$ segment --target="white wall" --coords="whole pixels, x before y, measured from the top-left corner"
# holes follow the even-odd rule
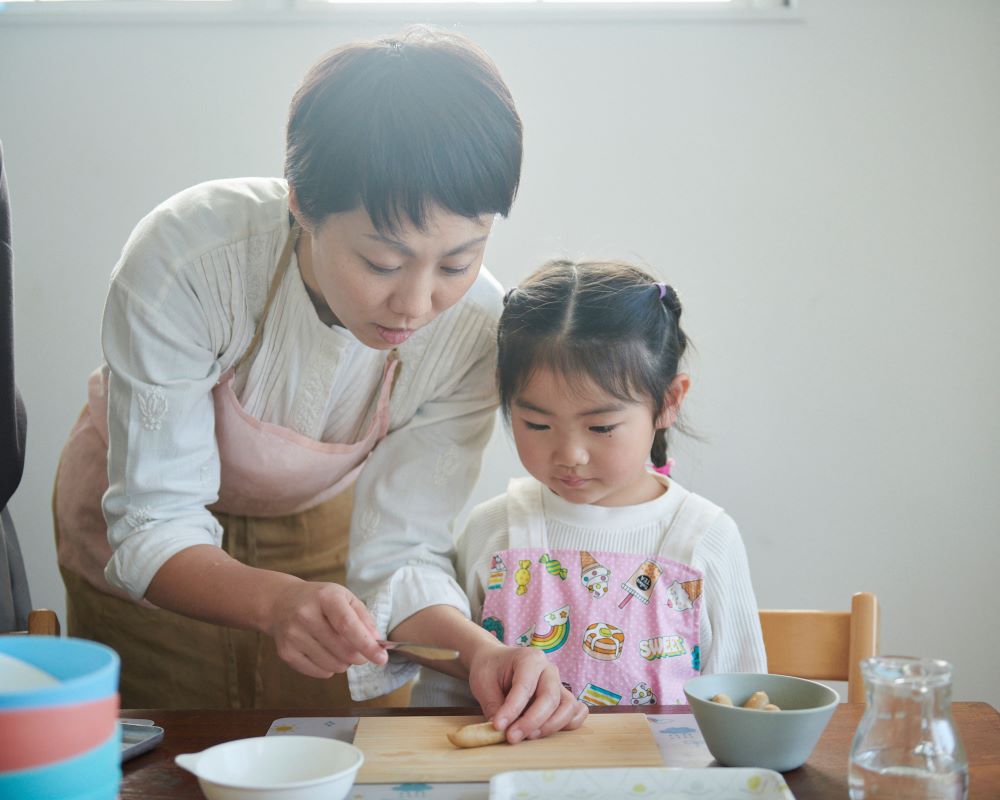
[[[804,0],[799,22],[468,23],[461,26],[495,57],[511,85],[527,126],[523,187],[512,217],[498,228],[487,257],[492,270],[509,285],[550,255],[630,257],[649,263],[677,287],[686,306],[684,321],[698,348],[687,417],[705,441],[677,441],[678,480],[726,506],[744,531],[760,605],[767,607],[845,607],[853,590],[877,591],[883,608],[883,651],[949,658],[957,665],[956,696],[999,705],[996,572],[1000,564],[1000,376],[1000,263],[1000,39],[1000,5],[990,0]],[[26,476],[12,504],[37,604],[64,609],[50,526],[50,488],[61,443],[84,402],[84,379],[100,358],[98,329],[107,276],[132,225],[163,197],[194,182],[222,176],[281,173],[284,111],[299,77],[319,53],[347,39],[397,29],[397,20],[361,24],[198,26],[179,24],[0,25],[0,137],[4,140],[15,223],[17,377],[30,411]],[[519,468],[501,430],[490,446],[476,500],[498,493]]]

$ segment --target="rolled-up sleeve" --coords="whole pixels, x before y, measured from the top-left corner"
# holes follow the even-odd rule
[[[206,507],[217,499],[219,481],[219,460],[214,434],[214,411],[211,391],[220,373],[209,327],[194,289],[172,272],[170,264],[141,264],[140,275],[161,274],[157,282],[131,283],[127,260],[143,259],[142,253],[131,253],[112,281],[103,319],[102,342],[108,369],[109,488],[102,501],[113,555],[104,572],[108,581],[140,600],[158,569],[177,552],[198,544],[221,545],[222,529]]]
[[[475,347],[464,365],[460,362],[448,381],[449,390],[420,406],[411,420],[390,434],[375,448],[355,487],[348,572],[348,587],[365,601],[382,635],[415,613],[432,605],[450,605],[469,617],[469,601],[456,579],[454,560],[454,524],[478,479],[483,451],[493,430],[496,413],[494,328],[492,322],[475,331]],[[415,664],[392,662],[384,669],[370,664],[350,668],[348,674],[352,697],[361,700],[386,694],[417,675]]]

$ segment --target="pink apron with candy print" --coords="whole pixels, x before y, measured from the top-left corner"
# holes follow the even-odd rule
[[[562,681],[578,699],[590,705],[647,704],[684,704],[682,683],[700,673],[699,639],[704,575],[692,566],[663,556],[664,546],[669,539],[672,553],[682,553],[689,559],[696,543],[721,510],[692,492],[685,498],[664,535],[657,553],[643,554],[549,548],[542,504],[543,485],[531,479],[511,480],[507,495],[509,548],[492,556],[482,614],[482,625],[508,645],[539,647],[558,666]]]

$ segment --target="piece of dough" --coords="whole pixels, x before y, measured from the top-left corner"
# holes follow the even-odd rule
[[[470,748],[496,744],[506,741],[506,732],[493,729],[492,722],[487,722],[471,724],[448,733],[447,737],[452,744],[460,748]]]
[[[771,702],[765,691],[758,691],[753,693],[750,697],[744,704],[743,708],[754,709],[762,709]]]

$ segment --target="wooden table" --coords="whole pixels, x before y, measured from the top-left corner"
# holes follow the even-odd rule
[[[285,717],[322,716],[381,716],[478,712],[468,709],[347,709],[219,711],[172,711],[152,709],[122,710],[121,717],[150,718],[165,729],[165,738],[156,748],[125,763],[120,794],[121,800],[199,800],[203,796],[193,775],[175,765],[174,755],[195,752],[228,740],[264,735],[274,720]],[[802,767],[784,774],[785,780],[798,800],[844,800],[847,796],[847,764],[852,738],[864,708],[861,704],[842,704],[838,708],[808,762]],[[970,766],[970,799],[975,800],[995,800],[1000,797],[1000,714],[988,704],[979,702],[955,702],[953,714],[966,749]],[[689,713],[687,706],[643,706],[642,711],[651,714]],[[594,709],[598,713],[629,713],[629,708]]]

